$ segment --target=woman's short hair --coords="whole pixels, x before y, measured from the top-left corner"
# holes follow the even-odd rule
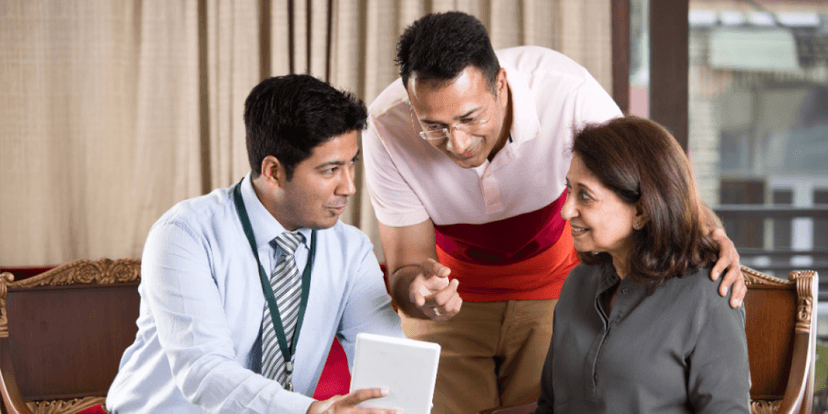
[[[707,211],[699,199],[689,162],[684,152],[675,139],[665,128],[653,121],[633,116],[627,116],[596,125],[588,125],[575,134],[572,150],[599,181],[626,203],[639,205],[645,217],[643,228],[634,232],[627,259],[627,276],[636,283],[657,286],[665,278],[684,275],[688,271],[711,266],[717,258],[717,248],[710,235],[703,212]],[[580,260],[587,264],[604,263],[611,259],[608,254],[579,253]]]

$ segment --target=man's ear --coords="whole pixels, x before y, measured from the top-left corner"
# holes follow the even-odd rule
[[[501,106],[505,109],[508,99],[502,99],[507,98],[508,91],[507,74],[505,68],[501,67],[496,77],[496,91],[498,99],[500,99]]]
[[[287,181],[287,175],[283,164],[275,157],[270,154],[263,159],[261,167],[261,174],[264,181],[268,186],[275,189],[283,186]]]

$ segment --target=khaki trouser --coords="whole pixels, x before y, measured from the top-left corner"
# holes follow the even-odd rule
[[[442,323],[411,318],[401,314],[404,333],[410,338],[439,343],[442,348],[435,389],[433,414],[471,414],[487,408],[535,402],[539,396],[541,372],[551,339],[555,299],[490,302],[464,302],[459,313],[449,320]]]

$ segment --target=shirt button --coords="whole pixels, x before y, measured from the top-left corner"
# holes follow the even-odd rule
[[[622,288],[621,293],[625,295],[627,295],[629,293],[629,289],[627,288]]]

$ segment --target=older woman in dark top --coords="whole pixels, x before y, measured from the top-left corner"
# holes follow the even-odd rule
[[[718,253],[705,225],[706,211],[698,198],[688,160],[674,138],[657,123],[629,116],[582,129],[574,138],[572,162],[567,177],[568,197],[561,214],[570,222],[575,246],[582,263],[568,275],[555,310],[552,341],[542,375],[542,389],[537,413],[748,413],[750,384],[743,308],[733,309],[717,294],[717,284],[707,277]]]

